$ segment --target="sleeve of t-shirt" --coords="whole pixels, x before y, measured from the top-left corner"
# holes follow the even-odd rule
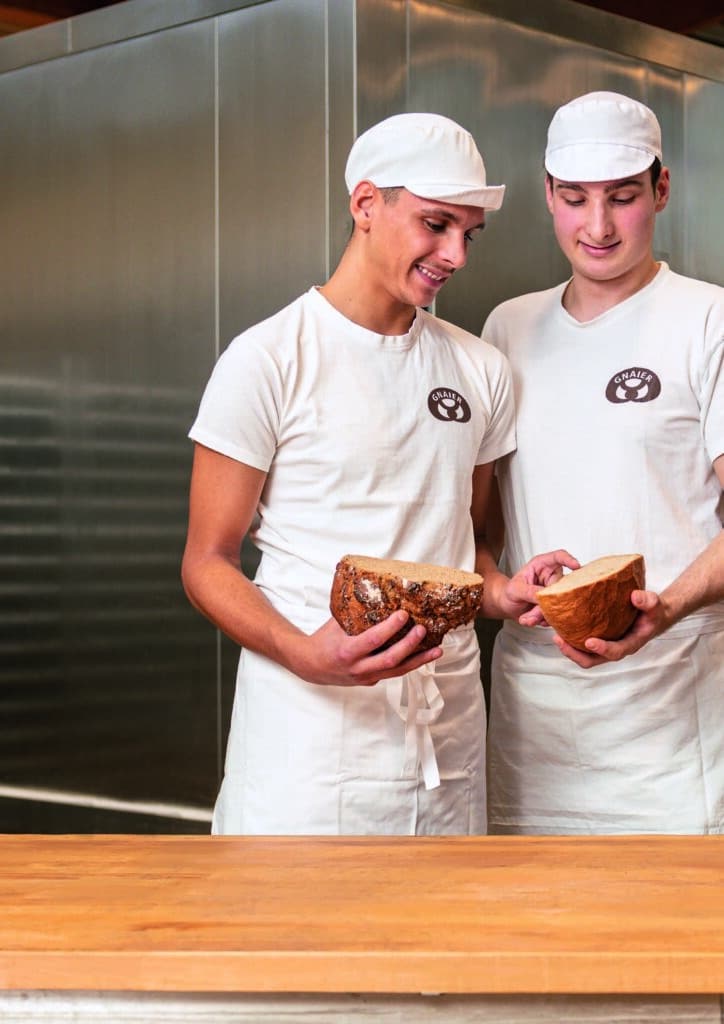
[[[265,472],[270,468],[277,446],[282,399],[280,373],[269,352],[248,335],[241,335],[233,340],[217,362],[203,394],[196,419],[188,433],[190,438],[206,447]]]
[[[489,389],[490,420],[479,450],[476,465],[492,462],[516,449],[515,418],[515,405],[511,370],[507,359],[496,349],[486,345],[491,357],[487,377]]]
[[[481,334],[482,339],[500,350],[507,356],[505,341],[505,334],[500,328],[500,318],[498,314],[499,306],[491,311],[484,324]]]
[[[709,313],[707,326],[706,367],[703,377],[700,398],[703,438],[710,458],[712,462],[724,453],[724,297],[714,304]]]

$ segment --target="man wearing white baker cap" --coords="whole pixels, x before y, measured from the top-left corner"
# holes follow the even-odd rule
[[[506,623],[495,641],[489,738],[490,831],[541,833],[586,832],[724,833],[724,535],[722,528],[724,457],[724,288],[680,276],[653,256],[654,225],[669,199],[670,175],[662,163],[661,133],[655,113],[635,99],[609,92],[593,92],[558,109],[550,125],[545,156],[546,198],[557,240],[571,267],[571,278],[556,287],[505,302],[491,313],[482,334],[510,358],[516,395],[518,448],[497,467],[505,528],[504,564],[522,564],[535,547],[564,544],[583,563],[603,555],[639,552],[646,558],[646,590],[634,591],[631,599],[638,613],[630,630],[617,641],[588,638],[585,652],[573,649],[547,627],[524,631],[519,623]],[[529,625],[541,618],[539,609],[521,620]]]
[[[484,739],[485,721],[476,636],[471,626],[447,635],[442,648],[419,652],[424,629],[417,625],[387,650],[379,649],[398,632],[408,616],[401,611],[356,637],[348,637],[329,615],[330,586],[337,560],[349,553],[443,564],[473,571],[477,554],[471,505],[482,518],[494,461],[515,446],[508,363],[492,346],[425,311],[448,279],[465,265],[468,247],[483,228],[486,211],[500,208],[504,187],[487,185],[484,163],[470,134],[452,120],[433,114],[400,114],[361,134],[350,152],[346,174],[354,232],[332,277],[232,341],[214,369],[189,436],[196,442],[183,577],[190,600],[242,648],[223,784],[215,807],[213,832],[234,834],[473,833],[485,831]],[[530,580],[550,578],[560,567],[555,554],[542,557],[512,582],[499,573],[486,582],[486,613],[493,615],[521,614],[535,597]],[[239,549],[247,531],[262,554],[253,582],[240,572]],[[445,403],[431,400],[444,389]]]

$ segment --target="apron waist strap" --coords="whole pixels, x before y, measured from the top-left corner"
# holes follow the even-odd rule
[[[411,673],[389,682],[387,688],[387,699],[392,708],[405,724],[405,756],[402,771],[406,773],[421,771],[426,789],[434,789],[440,785],[439,771],[430,726],[439,718],[444,706],[444,700],[434,680],[434,663],[430,663]]]

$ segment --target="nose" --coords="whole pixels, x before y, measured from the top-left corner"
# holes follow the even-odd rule
[[[466,239],[466,232],[461,230],[448,230],[445,234],[443,245],[441,247],[441,256],[445,263],[453,269],[460,269],[465,266],[467,259],[467,255],[468,243]]]
[[[590,238],[595,242],[604,242],[613,232],[613,228],[608,205],[605,200],[592,202],[589,207],[588,212],[588,218],[586,227]]]

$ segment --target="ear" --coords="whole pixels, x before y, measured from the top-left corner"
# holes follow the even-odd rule
[[[369,230],[373,208],[380,192],[373,183],[367,180],[362,180],[354,188],[350,197],[350,211],[356,228],[365,231]]]
[[[660,173],[655,189],[655,212],[659,214],[666,206],[670,196],[670,173],[668,167],[663,167]]]

